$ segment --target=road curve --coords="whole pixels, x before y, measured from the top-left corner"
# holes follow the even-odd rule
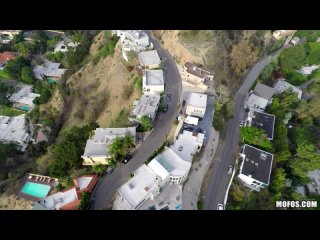
[[[170,94],[171,96],[167,113],[158,115],[153,131],[144,141],[134,154],[132,160],[125,165],[116,168],[112,174],[103,177],[98,184],[94,192],[94,196],[95,200],[93,208],[96,209],[104,209],[108,207],[112,201],[114,195],[119,187],[126,182],[131,173],[144,163],[145,160],[153,154],[155,150],[159,148],[163,143],[172,126],[174,120],[177,114],[179,101],[182,89],[182,83],[180,75],[176,65],[174,61],[167,51],[162,48],[157,40],[153,38],[150,30],[145,31],[149,36],[155,50],[157,50],[160,57],[164,62],[164,67],[166,87],[166,94]]]
[[[244,102],[247,94],[251,86],[257,78],[265,66],[271,61],[271,57],[267,56],[259,61],[254,65],[246,76],[242,85],[234,97],[234,117],[229,120],[226,136],[225,140],[220,144],[218,148],[215,156],[216,160],[213,167],[208,174],[210,175],[208,185],[206,190],[205,188],[205,209],[210,210],[216,210],[218,203],[223,203],[227,187],[231,177],[232,176],[227,174],[228,167],[230,164],[234,165],[235,161],[235,157],[238,152],[239,130],[239,121],[244,118]]]

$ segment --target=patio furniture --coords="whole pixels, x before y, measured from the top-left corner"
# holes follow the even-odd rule
[[[33,176],[31,175],[29,175],[28,179],[32,179]]]

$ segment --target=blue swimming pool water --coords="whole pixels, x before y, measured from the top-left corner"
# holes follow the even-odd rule
[[[43,198],[47,196],[49,192],[51,187],[48,185],[36,183],[30,182],[26,182],[21,191],[23,193],[39,198]]]
[[[30,107],[26,106],[20,106],[19,109],[23,111],[29,112],[30,111]]]

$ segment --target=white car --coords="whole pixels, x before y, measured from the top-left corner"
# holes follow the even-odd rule
[[[224,208],[223,204],[219,203],[217,207],[217,210],[224,210]]]
[[[232,174],[233,170],[233,166],[231,165],[229,165],[228,170],[228,174]]]

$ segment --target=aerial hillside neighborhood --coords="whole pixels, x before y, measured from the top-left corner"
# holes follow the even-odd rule
[[[192,210],[319,209],[317,202],[320,197],[320,31],[316,30],[107,30],[0,30],[0,209],[57,210]],[[289,202],[294,201],[297,205],[283,205],[284,201]]]

